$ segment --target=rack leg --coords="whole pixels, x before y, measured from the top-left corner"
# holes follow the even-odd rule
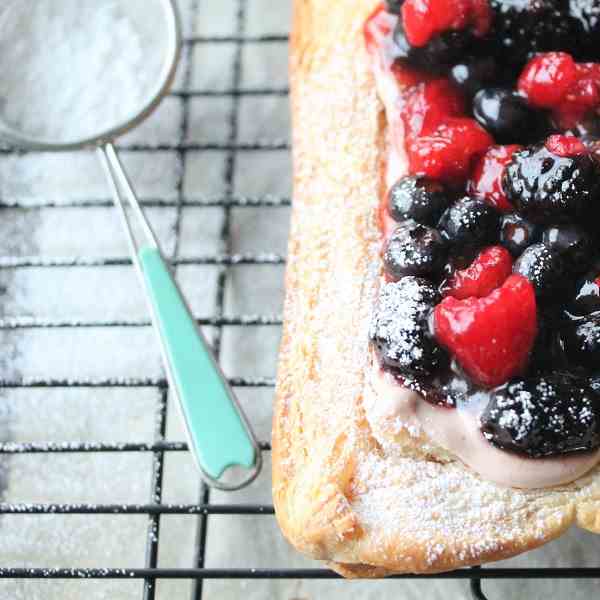
[[[470,581],[470,587],[471,595],[474,600],[488,600],[482,590],[482,583],[480,578],[472,578]],[[478,566],[471,569],[477,571],[482,568]]]

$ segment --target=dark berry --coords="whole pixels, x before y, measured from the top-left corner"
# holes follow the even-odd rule
[[[561,332],[561,338],[565,354],[571,366],[585,369],[591,372],[600,370],[600,313],[595,313],[584,319],[571,324]]]
[[[556,328],[556,324],[540,315],[538,322],[538,331],[535,343],[531,355],[527,373],[531,375],[538,375],[552,373],[558,369],[567,367],[563,358],[563,353],[559,343],[558,334]]]
[[[600,38],[600,0],[570,0],[570,14],[582,24],[583,31],[582,42],[584,57],[586,61],[596,61],[600,60],[600,50],[598,47],[598,41]]]
[[[591,387],[588,380],[565,373],[558,373],[535,378],[517,379],[504,388],[495,392],[481,417],[481,425],[484,436],[495,446],[535,458],[593,449],[600,446],[600,397]]]
[[[385,0],[384,4],[387,11],[393,14],[400,14],[400,11],[402,6],[404,2],[404,0]]]
[[[540,236],[540,231],[539,227],[527,221],[515,213],[502,216],[500,231],[500,243],[514,256],[519,256],[524,252],[526,248],[539,240]]]
[[[418,223],[413,220],[406,220],[399,224],[385,245],[383,258],[385,271],[389,278],[396,280],[408,275],[416,275],[425,276],[434,274],[442,270],[446,256],[445,243],[437,230]]]
[[[593,390],[598,394],[600,394],[600,374],[596,375],[595,375],[590,378],[590,385]]]
[[[438,226],[443,237],[451,243],[460,246],[480,247],[494,244],[498,241],[499,233],[500,217],[496,210],[484,201],[468,197],[463,197],[445,211],[441,218]]]
[[[439,298],[437,290],[426,280],[408,276],[397,282],[384,284],[380,292],[378,304],[371,327],[370,337],[384,368],[409,376],[430,374],[446,359],[443,352],[429,333],[428,318]]]
[[[455,31],[450,31],[435,37],[426,45],[422,47],[413,46],[408,42],[401,19],[399,19],[393,34],[394,52],[396,58],[404,61],[412,67],[434,73],[443,73],[463,55],[469,42],[468,37],[461,32]]]
[[[596,202],[600,201],[600,168],[588,153],[564,157],[551,153],[544,144],[529,147],[523,151],[515,153],[505,172],[504,179],[504,188],[509,199],[521,215],[532,222],[545,223],[572,221],[584,221]]]
[[[436,226],[442,214],[449,204],[447,192],[442,185],[438,182],[417,176],[405,176],[392,186],[388,194],[388,210],[391,217],[397,221],[412,219],[418,223],[431,226]]]
[[[545,113],[530,107],[523,98],[514,91],[506,88],[487,88],[477,92],[473,102],[473,114],[477,121],[490,132],[496,141],[501,144],[518,142],[525,144],[535,142],[546,135],[550,127]]]
[[[568,310],[578,316],[583,316],[588,315],[594,312],[600,312],[600,264],[597,269],[589,273],[580,280],[577,284],[575,297]]]
[[[513,271],[524,276],[533,284],[537,299],[547,301],[553,301],[564,292],[568,284],[568,274],[563,260],[560,254],[542,243],[537,243],[527,248],[515,263]]]
[[[582,27],[578,20],[568,14],[566,3],[553,0],[489,0],[494,16],[490,37],[494,40],[497,55],[499,59],[517,66],[523,64],[532,54],[556,50],[564,50],[572,53],[578,51],[578,40],[582,32]]]
[[[596,251],[594,247],[594,241],[591,235],[577,225],[561,225],[547,228],[542,235],[542,242],[552,249],[560,253],[564,261],[566,268],[573,273],[578,274],[585,272],[590,266]]]
[[[498,78],[496,60],[492,57],[486,55],[481,57],[472,57],[460,62],[452,67],[449,74],[450,80],[467,95],[471,97],[475,95],[478,91],[493,84]]]

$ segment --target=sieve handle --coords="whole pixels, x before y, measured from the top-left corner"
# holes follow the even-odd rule
[[[217,489],[232,490],[243,488],[256,478],[262,465],[260,448],[228,382],[213,355],[160,251],[158,242],[112,144],[107,144],[98,149],[110,183],[115,203],[121,216],[128,238],[133,260],[143,281],[171,384],[179,403],[186,427],[191,450],[205,481]],[[249,471],[244,473],[242,480],[235,483],[221,481],[226,469],[235,466],[245,467]],[[138,245],[125,203],[131,206],[139,224],[144,241]]]

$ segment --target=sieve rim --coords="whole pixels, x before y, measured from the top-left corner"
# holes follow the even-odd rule
[[[171,88],[175,77],[181,54],[182,40],[182,31],[180,15],[174,0],[157,0],[163,10],[166,20],[166,44],[165,53],[166,59],[162,66],[156,83],[140,103],[140,107],[124,116],[119,123],[95,134],[61,142],[41,136],[28,135],[6,123],[0,113],[0,140],[24,150],[36,150],[54,152],[76,150],[88,147],[100,147],[123,135],[136,127],[149,117],[156,109]]]

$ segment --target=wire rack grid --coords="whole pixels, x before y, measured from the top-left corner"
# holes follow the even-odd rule
[[[231,210],[235,208],[279,208],[291,205],[289,198],[276,196],[242,197],[234,193],[234,174],[239,155],[257,151],[288,150],[288,143],[276,140],[251,143],[239,143],[240,99],[248,95],[262,100],[287,96],[287,88],[270,87],[247,89],[242,88],[242,57],[245,46],[287,41],[287,34],[252,36],[246,34],[247,0],[236,0],[235,35],[221,36],[187,35],[184,47],[184,70],[181,88],[171,94],[183,104],[177,144],[148,145],[141,143],[127,145],[127,153],[170,151],[177,153],[180,166],[176,189],[175,247],[173,251],[173,268],[188,265],[210,265],[218,268],[214,316],[199,319],[200,324],[214,327],[214,351],[220,356],[223,327],[260,328],[281,326],[281,316],[242,314],[231,316],[225,314],[226,281],[231,269],[251,265],[284,265],[285,257],[274,253],[231,253]],[[274,511],[271,504],[215,503],[208,487],[202,485],[198,503],[170,504],[163,502],[163,484],[166,455],[189,452],[186,442],[167,440],[168,383],[164,377],[135,379],[125,378],[16,378],[4,377],[0,382],[2,389],[66,388],[154,388],[157,392],[155,442],[0,442],[0,453],[4,455],[47,455],[144,453],[152,457],[151,494],[146,504],[36,503],[0,503],[0,516],[17,519],[22,515],[139,515],[147,517],[147,535],[145,567],[88,568],[0,567],[0,579],[143,580],[143,600],[155,600],[158,580],[193,579],[192,600],[202,600],[205,581],[215,579],[311,579],[322,580],[339,578],[335,573],[323,568],[206,568],[207,532],[214,515],[258,515],[265,519],[273,519]],[[463,579],[468,581],[473,599],[486,599],[480,584],[485,579],[600,578],[600,568],[522,568],[478,567],[444,574],[419,577],[423,579]],[[182,211],[187,207],[219,207],[224,213],[220,234],[220,252],[193,256],[179,256]],[[170,515],[196,515],[197,521],[194,566],[189,568],[163,568],[158,565],[161,539],[161,520]],[[203,44],[228,44],[234,47],[232,89],[192,91],[191,83],[194,48]],[[226,157],[222,193],[213,198],[193,199],[186,197],[184,182],[190,152],[213,150],[224,152]],[[189,143],[190,102],[198,98],[231,98],[227,140],[219,143]],[[74,318],[13,317],[0,320],[2,330],[132,327],[148,326],[149,321],[141,319],[85,320]],[[66,267],[102,267],[131,264],[126,258],[49,257],[14,255],[0,258],[0,268],[14,269]],[[35,208],[71,207],[110,207],[109,199],[86,198],[66,204],[50,200],[33,203],[2,199],[0,206],[25,211]],[[273,388],[273,377],[235,377],[230,382],[237,388]],[[195,22],[201,0],[190,0],[184,19]],[[144,198],[146,207],[172,207],[173,203],[154,198]],[[270,452],[270,442],[264,439],[259,443],[263,452]],[[14,150],[4,147],[2,154],[15,154]],[[407,575],[395,579],[415,579],[419,576]]]

